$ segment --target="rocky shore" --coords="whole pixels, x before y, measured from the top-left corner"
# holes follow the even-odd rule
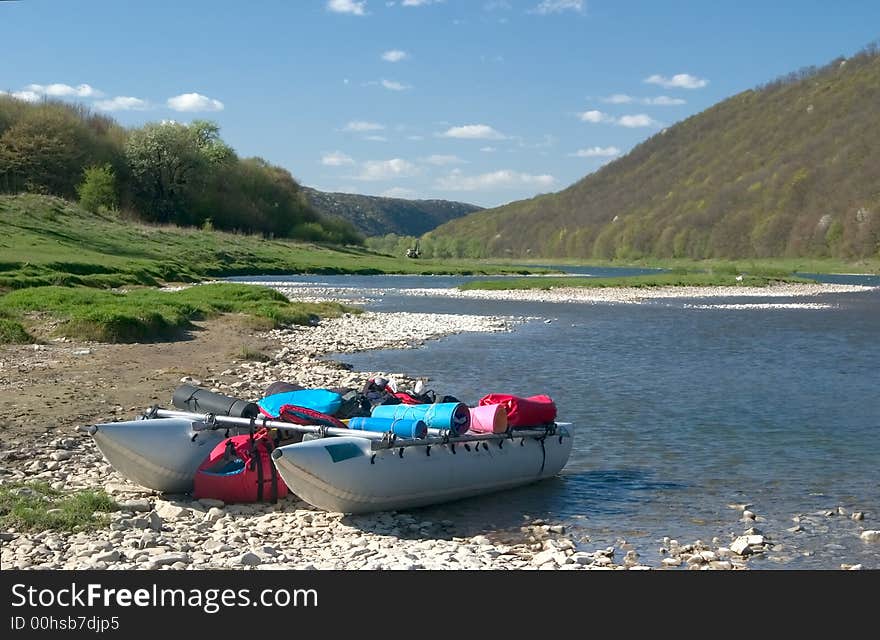
[[[869,286],[820,283],[787,284],[782,283],[764,287],[732,286],[702,287],[690,286],[585,288],[581,287],[559,287],[551,289],[465,290],[453,288],[373,288],[334,286],[319,284],[295,284],[288,281],[255,281],[252,283],[273,287],[291,298],[314,302],[333,301],[361,304],[380,298],[390,293],[410,296],[563,303],[606,304],[637,304],[652,300],[686,298],[812,298],[823,294],[865,292],[875,288]],[[800,303],[803,308],[826,308],[831,305],[823,303]]]
[[[759,531],[749,505],[731,505],[730,534],[707,541],[681,542],[660,536],[650,554],[662,559],[650,565],[641,561],[642,554],[624,539],[598,549],[588,536],[570,530],[561,522],[549,522],[521,513],[522,525],[506,532],[478,531],[452,520],[428,520],[418,512],[345,516],[321,512],[292,496],[274,505],[228,505],[212,500],[195,501],[185,496],[160,496],[127,482],[106,463],[90,438],[67,428],[30,437],[30,444],[0,451],[0,484],[40,480],[61,491],[104,488],[119,504],[120,510],[111,514],[107,525],[87,533],[0,531],[0,569],[531,569],[586,570],[672,568],[731,570],[748,568],[750,561],[780,548],[786,532]],[[198,380],[187,374],[180,379],[244,398],[257,398],[275,380],[294,380],[310,386],[360,386],[370,374],[396,378],[405,387],[415,381],[403,372],[353,372],[346,365],[326,359],[328,354],[387,347],[416,347],[424,341],[463,331],[510,331],[522,318],[400,313],[364,313],[321,322],[318,326],[275,330],[261,337],[276,348],[268,361],[236,361],[215,375]],[[863,525],[864,513],[844,517],[865,545],[880,541],[880,532]],[[33,352],[47,362],[64,350],[100,350],[102,346],[55,343]],[[832,516],[797,514],[795,526],[802,531]],[[28,367],[25,348],[4,360],[5,366]],[[112,410],[119,420],[132,418],[121,406]],[[839,517],[842,507],[828,513]],[[166,405],[173,389],[167,389]]]
[[[411,295],[438,295],[461,298],[566,303],[616,303],[637,304],[649,300],[683,298],[753,297],[770,298],[809,297],[833,293],[851,293],[869,291],[874,287],[856,285],[818,284],[778,284],[766,287],[731,286],[727,287],[620,287],[594,288],[572,287],[547,289],[481,290],[437,289],[406,289],[401,292]]]

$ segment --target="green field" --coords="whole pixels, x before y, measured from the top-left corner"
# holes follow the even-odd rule
[[[460,290],[500,290],[523,289],[584,288],[633,287],[640,288],[674,286],[738,286],[765,287],[777,282],[800,283],[814,282],[807,279],[783,275],[744,275],[741,280],[737,280],[737,274],[713,273],[658,273],[648,275],[606,278],[582,277],[544,277],[514,278],[502,280],[473,281],[460,286]]]
[[[243,314],[255,329],[269,329],[288,324],[308,324],[321,317],[333,317],[358,310],[335,303],[290,302],[281,293],[265,287],[228,283],[218,283],[195,286],[179,291],[163,291],[153,288],[138,287],[126,292],[104,290],[86,287],[36,287],[16,290],[0,297],[0,314],[13,319],[6,322],[11,325],[27,325],[35,318],[41,320],[48,316],[59,323],[53,335],[104,342],[139,342],[173,339],[183,330],[192,327],[192,321],[213,317],[223,313]],[[30,335],[23,337],[10,326],[8,342],[27,342]]]
[[[112,287],[135,284],[150,285],[178,281],[185,282],[232,275],[312,273],[345,274],[411,273],[416,274],[526,273],[528,269],[461,261],[411,260],[383,255],[364,249],[267,239],[260,236],[166,226],[150,226],[109,216],[90,213],[60,198],[30,195],[0,196],[0,288],[12,289],[51,285],[78,285]]]
[[[0,344],[33,342],[36,327],[48,319],[58,324],[54,335],[107,342],[135,342],[174,339],[194,321],[224,313],[243,313],[254,328],[270,328],[285,324],[302,324],[353,309],[331,304],[292,303],[271,289],[226,283],[195,287],[178,292],[157,291],[156,286],[176,282],[195,282],[230,275],[312,273],[335,274],[411,273],[415,274],[528,273],[529,269],[458,261],[414,260],[392,257],[364,249],[268,239],[261,236],[166,226],[152,226],[109,215],[92,214],[67,201],[48,195],[0,196]]]

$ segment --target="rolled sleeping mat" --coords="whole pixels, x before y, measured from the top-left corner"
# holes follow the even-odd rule
[[[372,418],[388,418],[396,420],[422,420],[429,428],[449,430],[455,435],[460,435],[467,431],[470,425],[470,412],[467,406],[462,403],[437,403],[433,404],[408,405],[404,404],[394,405],[378,405],[372,409]]]
[[[421,420],[414,420],[367,417],[353,417],[348,422],[349,429],[367,431],[386,432],[390,431],[400,438],[423,438],[427,436],[428,430],[427,424]]]
[[[173,395],[172,402],[173,406],[184,411],[203,414],[208,413],[219,415],[243,418],[256,418],[261,414],[257,404],[210,391],[190,384],[183,384],[176,389]]]
[[[470,431],[480,433],[505,433],[508,429],[508,420],[507,411],[505,405],[498,404],[475,407],[469,408],[471,421],[470,426]]]

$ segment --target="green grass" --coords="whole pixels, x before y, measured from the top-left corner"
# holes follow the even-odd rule
[[[736,274],[710,273],[660,273],[640,276],[605,278],[575,277],[542,277],[520,278],[486,281],[473,281],[460,286],[460,290],[475,290],[546,289],[572,287],[583,288],[634,287],[639,288],[673,286],[741,286],[764,287],[776,282],[813,282],[809,280],[790,276],[745,275],[741,281],[736,281]]]
[[[27,344],[33,342],[33,339],[19,322],[12,320],[0,317],[0,344]]]
[[[219,283],[194,286],[180,291],[168,292],[150,288],[137,288],[127,292],[110,291],[84,287],[36,287],[16,290],[0,297],[0,314],[23,320],[33,313],[47,314],[60,322],[55,334],[67,337],[104,342],[146,342],[174,338],[183,330],[190,328],[192,321],[216,316],[223,313],[246,314],[258,328],[272,328],[288,324],[309,324],[321,317],[333,317],[358,310],[335,303],[315,303],[291,302],[277,291],[265,287],[228,283]]]
[[[588,260],[547,258],[549,259],[491,260],[490,263],[499,266],[517,266],[542,265],[564,267],[569,266],[598,267],[624,267],[657,268],[692,271],[714,271],[732,273],[748,273],[752,274],[779,273],[788,275],[796,272],[823,274],[841,273],[880,274],[880,258],[870,258],[848,261],[831,258],[780,258],[748,259],[736,261],[724,260],[701,260],[652,258],[630,261],[590,259]]]
[[[402,273],[424,274],[529,272],[525,269],[461,261],[413,260],[384,255],[359,247],[344,247],[268,239],[258,236],[164,226],[151,226],[84,211],[77,206],[60,198],[34,195],[0,196],[0,289],[16,289],[39,286],[69,286],[78,285],[107,288],[138,284],[153,285],[164,282],[190,282],[209,278],[238,275],[310,273],[333,274],[355,273],[360,274]]]
[[[92,530],[106,525],[107,521],[105,514],[119,509],[116,504],[103,490],[93,491],[89,490],[66,494],[54,490],[45,483],[14,483],[0,486],[0,527],[4,530],[14,529],[18,532],[55,530],[72,532]]]

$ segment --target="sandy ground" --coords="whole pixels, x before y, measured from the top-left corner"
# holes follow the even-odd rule
[[[0,449],[14,448],[34,434],[50,432],[66,435],[77,425],[130,418],[154,403],[170,404],[173,390],[186,375],[203,381],[222,378],[219,373],[241,359],[242,347],[271,354],[276,349],[272,340],[249,329],[235,315],[220,318],[198,323],[195,329],[184,334],[179,341],[142,344],[107,344],[50,340],[40,345],[0,345]]]

